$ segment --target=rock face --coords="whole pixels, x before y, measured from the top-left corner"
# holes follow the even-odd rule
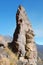
[[[37,49],[34,41],[34,31],[33,31],[30,21],[28,19],[27,15],[26,15],[25,9],[22,6],[19,6],[18,10],[17,10],[17,13],[16,13],[16,29],[15,29],[15,32],[14,31],[13,40],[12,41],[11,44],[9,44],[9,48],[11,48],[14,53],[16,53],[18,55],[20,61],[22,61],[24,56],[24,60],[26,59],[28,61],[28,64],[27,65],[37,65]],[[21,58],[22,58],[22,59]],[[20,59],[21,59],[21,60]]]

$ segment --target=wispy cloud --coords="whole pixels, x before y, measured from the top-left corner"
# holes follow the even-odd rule
[[[37,37],[41,37],[39,38],[43,37],[43,29],[36,29],[34,30],[35,32],[35,36]]]

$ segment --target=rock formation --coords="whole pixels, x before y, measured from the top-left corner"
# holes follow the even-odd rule
[[[13,40],[12,40],[11,44],[9,44],[9,48],[11,48],[13,52],[17,54],[20,60],[21,59],[21,62],[23,59],[22,57],[24,57],[24,59],[27,59],[28,62],[29,64],[26,65],[37,65],[37,49],[34,41],[34,31],[33,32],[32,26],[29,20],[28,19],[27,15],[26,15],[25,9],[22,6],[19,6],[18,10],[17,10],[17,13],[16,13],[16,28],[13,36]],[[22,58],[22,59],[21,58]]]

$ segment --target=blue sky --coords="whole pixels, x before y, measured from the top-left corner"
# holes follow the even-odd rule
[[[36,44],[37,43],[41,45],[43,45],[43,0],[0,0],[0,35],[8,35],[13,36],[14,31],[16,26],[16,13],[17,9],[20,4],[24,7],[27,13],[29,19],[31,23],[34,30],[36,36],[35,37]]]

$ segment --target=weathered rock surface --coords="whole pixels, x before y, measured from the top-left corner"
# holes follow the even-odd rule
[[[16,25],[17,23],[16,28],[13,36],[13,40],[9,46],[12,50],[13,52],[17,54],[20,61],[24,62],[22,61],[23,59],[20,60],[20,58],[24,57],[24,60],[26,59],[29,64],[30,65],[37,65],[37,50],[34,40],[34,32],[32,28],[32,26],[30,22],[31,21],[29,21],[24,8],[21,6],[19,6],[19,7],[16,14]],[[25,64],[24,63],[24,65],[25,65]]]

